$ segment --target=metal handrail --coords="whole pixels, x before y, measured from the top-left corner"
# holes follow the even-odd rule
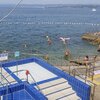
[[[30,74],[31,77],[34,81],[39,91],[42,93],[42,92],[39,86],[32,75]]]
[[[2,81],[6,80],[4,79],[10,77],[10,74],[11,76],[14,72],[15,73],[22,71],[27,71],[25,70],[18,70],[20,71],[16,71],[9,73],[9,75],[5,77]],[[7,73],[4,75],[5,76]]]
[[[74,69],[72,70],[75,71],[80,75],[81,75],[81,74],[78,70]],[[96,84],[88,80],[87,81],[87,82],[92,83],[93,85],[97,85]],[[86,79],[82,76],[78,76],[81,78],[85,80]]]
[[[3,76],[1,72],[0,75],[7,81],[10,86],[11,84],[4,76],[4,74]],[[3,80],[2,79],[2,81],[3,81]]]
[[[83,78],[81,79],[85,80],[85,84],[87,82],[92,84],[93,86],[93,94],[91,90],[91,96],[92,100],[94,100],[95,91],[95,87],[98,86],[96,84],[90,81],[85,79],[84,77],[80,76],[78,77]],[[74,69],[72,70],[75,71],[79,74],[81,73],[78,71],[79,70]],[[75,74],[75,73],[74,72],[74,74]]]
[[[0,83],[4,88],[4,83],[3,85],[1,81]]]
[[[4,78],[7,78],[14,73],[25,71],[27,70],[17,70],[19,71],[14,71],[10,73],[9,74],[9,75]]]
[[[42,94],[42,92],[40,88],[32,75],[29,73],[29,74],[35,83],[39,91],[41,91]],[[8,78],[11,74],[19,72],[25,71],[27,70],[17,70],[19,71],[15,71],[10,73],[9,74],[6,78]]]

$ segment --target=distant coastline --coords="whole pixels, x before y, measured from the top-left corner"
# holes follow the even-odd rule
[[[96,4],[97,5],[93,4],[95,5],[90,4],[92,5],[88,4],[20,4],[19,8],[21,6],[25,7],[23,6],[28,7],[41,7],[54,8],[62,8],[67,7],[80,8],[88,7],[89,8],[95,8],[93,7],[97,8],[100,7],[99,3],[98,5]],[[0,7],[12,7],[16,5],[17,4],[0,4]]]

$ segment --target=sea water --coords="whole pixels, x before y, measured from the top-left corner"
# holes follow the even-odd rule
[[[97,53],[97,47],[99,46],[95,46],[88,42],[81,39],[82,34],[89,32],[96,32],[100,31],[100,8],[98,5],[95,12],[91,12],[92,6],[78,5],[77,6],[73,5],[52,5],[54,6],[48,5],[21,5],[12,13],[0,23],[0,52],[7,50],[10,52],[19,51],[23,52],[27,52],[36,53],[37,51],[42,54],[48,54],[57,57],[59,57],[63,55],[67,48],[70,50],[72,57],[86,55],[99,55],[98,51]],[[0,8],[0,18],[1,18],[7,14],[14,6],[15,5],[1,5]],[[66,44],[62,44],[64,43],[58,38],[61,37],[70,38],[70,40],[68,40]],[[50,36],[49,37],[52,41],[51,45],[48,45],[47,39],[46,36]]]

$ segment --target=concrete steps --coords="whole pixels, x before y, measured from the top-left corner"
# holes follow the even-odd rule
[[[67,82],[65,79],[62,78],[52,81],[44,83],[45,84],[41,84],[38,86],[42,89],[46,88],[59,84],[66,82]]]
[[[56,85],[42,90],[42,92],[46,95],[53,94],[51,93],[56,93],[57,91],[61,91],[68,88],[71,88],[71,86],[67,84],[66,86],[66,83],[64,83],[62,84]]]
[[[56,100],[81,100],[76,94],[75,92],[74,94],[72,94],[68,96],[63,97]]]
[[[57,79],[49,82],[44,83],[39,85],[39,87],[44,95],[49,99],[47,100],[72,100],[70,99],[75,100],[81,100],[77,95],[75,91],[72,89],[71,85],[68,84],[67,80],[66,80],[62,78],[59,78],[61,79]]]

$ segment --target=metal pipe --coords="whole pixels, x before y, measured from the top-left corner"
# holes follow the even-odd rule
[[[93,90],[92,100],[94,100],[95,95],[95,91],[96,85],[94,85]]]
[[[29,74],[34,81],[39,91],[42,93],[41,89],[40,88],[34,78],[31,74]]]
[[[1,74],[3,73],[0,73],[3,78],[10,84],[8,85],[12,84],[4,77],[5,76]]]
[[[39,90],[40,91],[41,91],[42,94],[42,91],[40,89],[40,88],[32,75],[29,73],[29,74],[35,83],[37,87]],[[27,71],[25,70],[20,70],[12,72],[5,78],[7,78],[12,74],[18,72]]]

